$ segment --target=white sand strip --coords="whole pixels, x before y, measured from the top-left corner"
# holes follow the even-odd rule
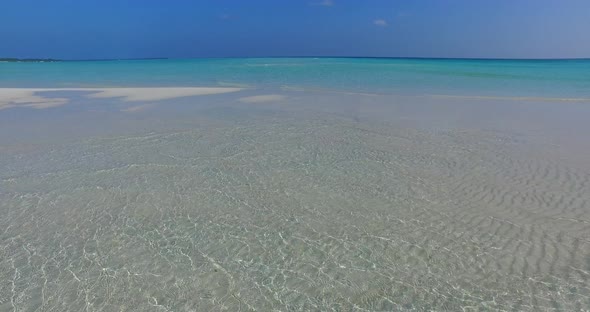
[[[97,93],[90,94],[89,97],[94,98],[106,98],[121,97],[125,101],[155,101],[174,98],[183,97],[205,95],[220,94],[240,91],[244,89],[240,88],[214,87],[186,87],[182,88],[170,87],[163,87],[159,88],[117,88],[95,89]],[[93,90],[87,89],[86,91],[95,91]]]
[[[40,96],[36,93],[43,92],[80,91],[93,92],[86,97],[93,98],[122,98],[123,101],[155,101],[182,97],[206,95],[219,94],[241,91],[244,88],[212,87],[165,87],[147,88],[142,88],[0,88],[0,110],[15,107],[29,107],[39,109],[54,107],[66,104],[70,101],[65,98],[51,98]]]
[[[69,101],[64,98],[45,98],[41,96],[35,95],[36,92],[43,91],[42,89],[30,89],[8,88],[0,88],[0,110],[15,107],[26,107],[40,109],[59,106],[65,104]]]

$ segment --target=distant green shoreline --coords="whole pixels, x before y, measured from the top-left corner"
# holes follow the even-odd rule
[[[0,58],[0,62],[58,62],[62,60],[54,59],[43,59],[27,58],[23,59],[17,58]]]

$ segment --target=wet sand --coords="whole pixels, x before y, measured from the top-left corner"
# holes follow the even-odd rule
[[[433,310],[582,311],[590,305],[590,152],[583,135],[587,129],[584,121],[590,110],[587,103],[511,102],[488,99],[434,99],[271,90],[244,90],[236,93],[129,103],[117,98],[86,103],[87,97],[71,98],[67,106],[43,110],[9,109],[2,111],[22,117],[18,124],[3,123],[0,139],[0,269],[0,310],[111,311],[287,311],[366,311]],[[69,124],[43,117],[54,109],[90,128],[97,118],[110,129],[98,129],[64,141],[24,144],[39,131],[54,133]],[[18,128],[34,127],[16,144],[5,134]],[[65,110],[84,105],[84,112]]]

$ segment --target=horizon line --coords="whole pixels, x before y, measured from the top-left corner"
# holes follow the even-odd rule
[[[151,57],[129,58],[116,58],[76,59],[44,58],[34,58],[28,57],[24,58],[14,57],[0,57],[0,59],[13,59],[18,61],[37,60],[41,61],[48,60],[64,62],[103,61],[135,61],[158,60],[179,60],[202,59],[253,59],[276,58],[321,58],[326,59],[333,58],[356,59],[411,59],[434,60],[467,60],[508,61],[545,61],[590,60],[590,57],[577,57],[571,58],[567,57],[559,58],[505,58],[501,57],[497,58],[483,57],[432,57],[410,56],[304,56],[274,55],[272,56],[210,56],[188,57]]]

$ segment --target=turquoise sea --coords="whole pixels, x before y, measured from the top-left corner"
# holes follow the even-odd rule
[[[51,63],[0,63],[0,311],[535,311],[588,311],[590,300],[590,60],[465,60],[334,58],[223,59],[96,61],[70,61]]]
[[[425,94],[526,96],[576,98],[590,98],[590,60],[490,60],[444,59],[350,58],[228,58],[208,59],[195,59],[132,60],[110,61],[72,61],[49,63],[0,63],[0,87],[11,87],[144,86],[187,86],[241,84],[264,87],[289,86],[403,94]]]

